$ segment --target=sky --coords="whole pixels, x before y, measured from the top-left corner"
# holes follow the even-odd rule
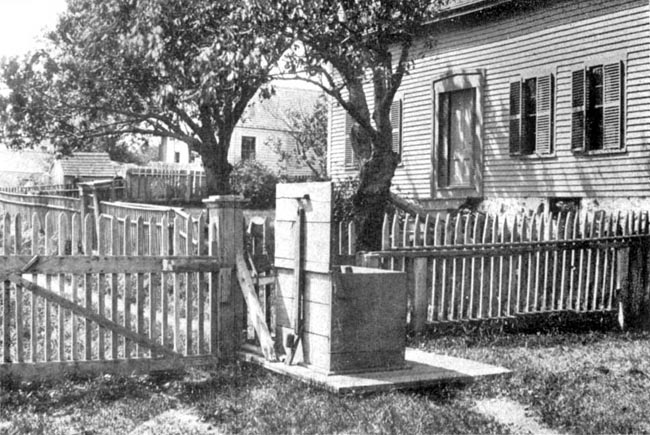
[[[42,35],[44,27],[53,28],[59,13],[65,9],[66,4],[65,0],[0,0],[0,56],[9,56],[21,54],[37,46],[37,38]]]

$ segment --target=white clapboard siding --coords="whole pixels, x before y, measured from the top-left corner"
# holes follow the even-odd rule
[[[486,69],[486,82],[483,121],[484,197],[613,196],[629,195],[634,196],[646,195],[650,184],[645,176],[650,169],[650,74],[650,6],[647,1],[635,0],[567,0],[530,6],[479,20],[462,20],[440,26],[433,51],[426,50],[424,43],[415,44],[413,66],[399,90],[404,97],[402,125],[403,144],[402,163],[397,169],[393,184],[404,194],[423,199],[431,198],[433,99],[431,81],[451,70]],[[624,70],[623,109],[623,143],[625,152],[617,154],[581,156],[571,152],[571,96],[572,70],[585,67],[585,62],[600,55],[620,55]],[[520,73],[536,68],[549,68],[554,77],[554,100],[552,138],[553,158],[512,158],[509,153],[509,85]],[[354,174],[356,170],[346,169],[343,164],[344,113],[336,106],[333,110],[331,138],[331,173],[334,178],[346,177]]]

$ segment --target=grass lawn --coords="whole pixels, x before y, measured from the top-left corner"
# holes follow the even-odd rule
[[[191,410],[207,428],[223,433],[394,433],[417,434],[453,433],[508,433],[508,428],[474,410],[475,399],[506,397],[525,405],[547,425],[561,432],[582,433],[628,433],[650,432],[650,338],[648,334],[588,333],[584,334],[498,335],[487,337],[462,337],[412,340],[411,346],[500,365],[515,371],[511,377],[477,383],[472,386],[340,397],[267,372],[257,367],[235,363],[204,372],[194,371],[173,375],[120,378],[108,376],[88,380],[68,379],[48,384],[5,382],[0,393],[0,433],[127,433],[144,422],[171,410]],[[203,433],[190,426],[185,426],[185,433]]]

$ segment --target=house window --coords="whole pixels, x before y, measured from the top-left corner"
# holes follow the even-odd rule
[[[572,72],[572,111],[571,134],[571,147],[574,152],[608,152],[621,150],[623,142],[623,106],[622,102],[624,83],[623,66],[622,62],[615,62],[588,66]]]
[[[553,75],[543,75],[541,76],[518,79],[510,83],[510,117],[509,132],[510,154],[514,156],[541,155],[548,155],[553,153],[552,134],[553,100]]]
[[[438,105],[439,109],[439,136],[438,140],[439,146],[439,187],[471,187],[474,155],[474,90],[473,88],[440,93]]]
[[[485,70],[458,70],[434,80],[433,89],[434,126],[431,182],[432,197],[441,199],[468,198],[480,197],[482,193],[482,161],[483,99]]]
[[[256,152],[256,137],[242,136],[241,161],[251,160],[255,160]]]

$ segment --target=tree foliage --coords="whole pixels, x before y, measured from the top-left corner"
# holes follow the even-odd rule
[[[383,208],[387,201],[393,176],[400,158],[392,149],[392,129],[390,119],[390,109],[396,94],[413,60],[413,47],[424,26],[430,24],[448,0],[313,0],[294,0],[291,28],[297,42],[292,53],[285,58],[285,66],[288,71],[306,73],[352,117],[355,123],[351,132],[353,148],[360,161],[359,184],[353,200],[359,233],[357,240],[362,249],[378,248]]]
[[[288,44],[287,35],[277,31],[278,16],[264,4],[251,0],[220,2],[205,0],[69,0],[67,10],[50,36],[52,47],[23,59],[13,59],[3,64],[2,73],[9,93],[1,102],[3,110],[3,138],[16,148],[48,139],[60,149],[69,150],[128,134],[174,138],[186,143],[202,157],[208,178],[208,188],[213,193],[224,193],[230,191],[227,153],[232,132],[248,103],[269,79],[269,72]],[[272,30],[269,22],[277,24]],[[262,97],[270,95],[263,91]]]
[[[285,126],[287,132],[294,141],[294,146],[290,147],[280,139],[273,137],[265,143],[279,155],[282,171],[286,173],[289,168],[304,167],[309,168],[313,179],[318,180],[323,180],[327,178],[327,139],[328,117],[328,105],[325,95],[320,95],[314,106],[308,108],[294,109],[287,112],[274,114]]]

